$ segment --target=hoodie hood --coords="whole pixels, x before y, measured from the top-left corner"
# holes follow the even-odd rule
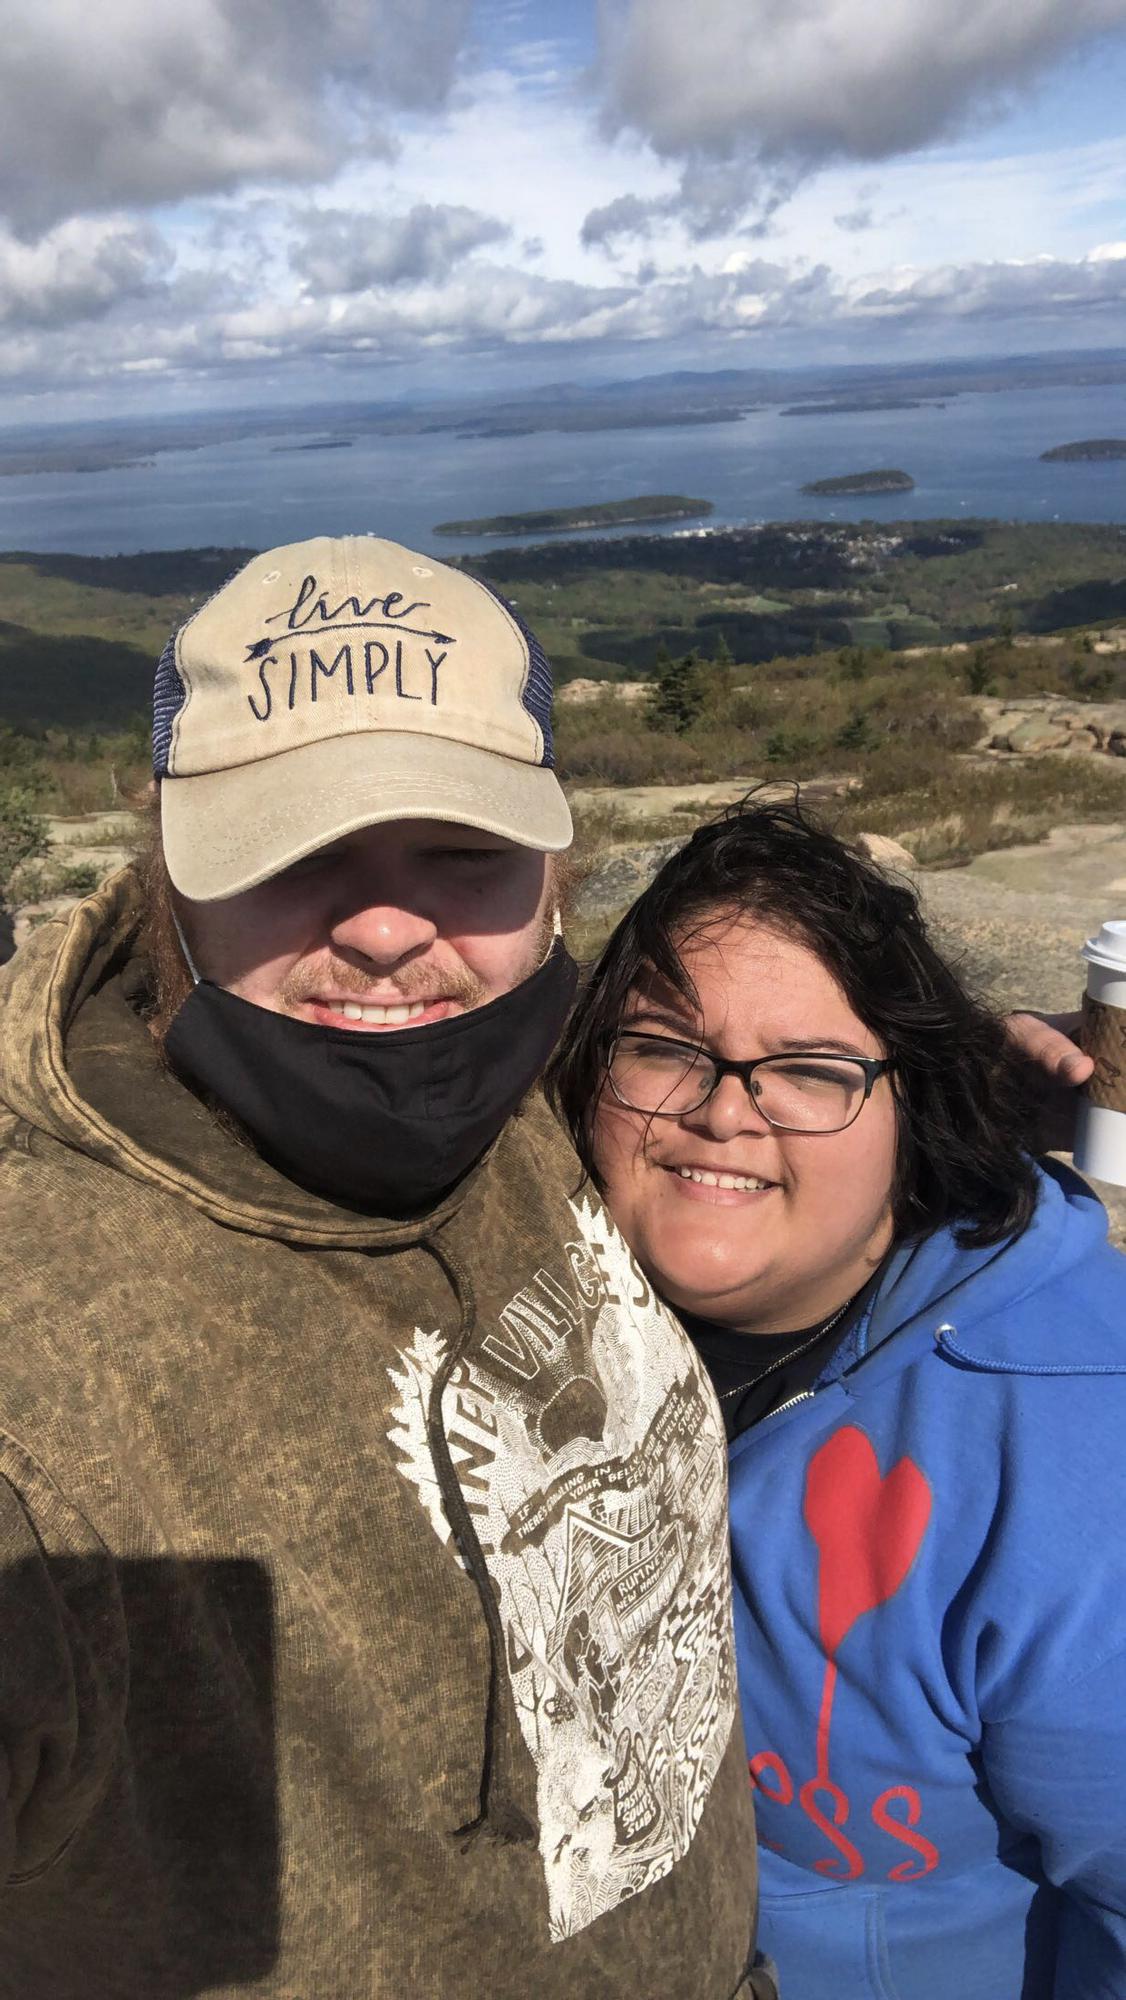
[[[952,1228],[901,1245],[891,1252],[872,1305],[824,1370],[818,1387],[840,1379],[853,1394],[879,1383],[935,1344],[952,1361],[983,1370],[1031,1374],[1126,1373],[1126,1343],[1100,1304],[1105,1263],[1119,1256],[1107,1243],[1107,1213],[1085,1182],[1069,1168],[1050,1160],[1038,1166],[1038,1200],[1031,1223],[1021,1235],[978,1250],[959,1246]],[[1064,1335],[1056,1311],[1028,1312],[1026,1303],[1063,1280],[1078,1304]]]
[[[169,1070],[130,997],[141,982],[138,944],[144,920],[143,891],[135,866],[115,874],[65,919],[41,926],[0,974],[0,1100],[22,1124],[135,1179],[177,1195],[227,1227],[314,1247],[391,1248],[423,1241],[456,1212],[471,1177],[427,1216],[407,1222],[356,1214],[291,1182],[221,1126]]]

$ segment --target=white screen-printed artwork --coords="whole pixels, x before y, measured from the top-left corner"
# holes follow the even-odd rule
[[[725,1443],[712,1391],[686,1338],[661,1307],[605,1213],[586,1201],[571,1204],[576,1238],[534,1273],[489,1326],[479,1325],[470,1354],[456,1365],[442,1397],[442,1415],[450,1452],[488,1568],[498,1587],[508,1664],[520,1726],[536,1766],[538,1819],[554,1939],[572,1935],[669,1872],[689,1848],[729,1738],[735,1706],[727,1532]],[[430,1391],[449,1348],[441,1333],[419,1333],[390,1373],[399,1398],[390,1440],[439,1537],[451,1535],[425,1436]]]

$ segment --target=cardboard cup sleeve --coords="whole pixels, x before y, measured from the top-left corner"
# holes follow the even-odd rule
[[[1082,1022],[1079,1038],[1081,1046],[1094,1060],[1095,1070],[1084,1088],[1089,1103],[1100,1108],[1126,1113],[1126,1009],[1112,1007],[1085,994],[1082,1005]]]

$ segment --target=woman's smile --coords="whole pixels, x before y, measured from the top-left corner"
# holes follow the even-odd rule
[[[674,1193],[691,1200],[709,1201],[725,1205],[749,1196],[760,1196],[776,1188],[776,1182],[730,1167],[706,1166],[702,1164],[677,1164],[661,1161],[653,1163],[662,1166],[671,1178]]]

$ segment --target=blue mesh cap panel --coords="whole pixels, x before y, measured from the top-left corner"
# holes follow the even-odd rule
[[[523,635],[529,653],[529,671],[522,693],[522,703],[540,728],[544,745],[543,767],[554,768],[554,757],[551,713],[552,709],[553,678],[551,666],[537,638],[510,602],[492,586],[480,579],[475,579],[505,610]]]
[[[218,596],[241,570],[235,570],[193,611],[185,624],[173,631],[162,653],[156,669],[153,706],[153,774],[160,779],[167,776],[172,733],[176,717],[187,700],[187,690],[176,664],[176,644],[181,632]]]
[[[156,778],[164,778],[167,774],[173,726],[176,716],[186,700],[186,689],[176,664],[176,642],[179,631],[174,631],[165,645],[156,669],[153,703],[153,771]]]

